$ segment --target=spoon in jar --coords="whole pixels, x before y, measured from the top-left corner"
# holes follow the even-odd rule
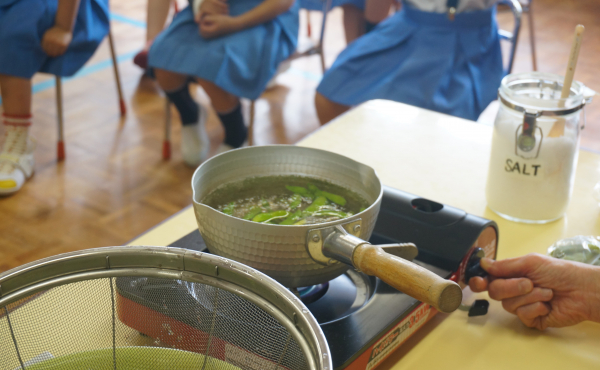
[[[560,106],[564,107],[565,101],[569,96],[577,62],[582,40],[582,36],[585,28],[580,24],[576,26],[574,40],[571,49],[567,69],[565,76],[561,93],[561,99],[559,103]],[[550,137],[559,137],[564,134],[565,124],[565,119],[559,116],[553,125],[548,135]]]

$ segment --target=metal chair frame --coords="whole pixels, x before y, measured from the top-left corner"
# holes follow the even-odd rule
[[[518,38],[520,31],[521,22],[523,10],[521,4],[518,0],[500,0],[497,4],[502,4],[508,6],[511,10],[513,14],[515,24],[512,32],[505,30],[499,29],[499,33],[500,39],[510,42],[511,46],[509,54],[508,63],[507,67],[504,69],[504,73],[507,74],[511,73],[513,67],[516,50],[518,42]]]
[[[516,6],[512,3],[518,3],[521,9],[521,14],[527,13],[527,17],[530,49],[531,51],[532,67],[533,71],[538,71],[537,60],[536,47],[534,25],[533,13],[532,8],[532,4],[533,0],[519,0],[515,1],[509,0],[499,1],[499,4],[507,5],[511,10],[514,14]],[[522,19],[522,16],[519,18]]]
[[[64,138],[64,126],[63,105],[62,78],[59,76],[55,76],[56,88],[56,103],[57,109],[58,129],[57,152],[57,157],[58,161],[63,161],[66,157]],[[118,92],[120,114],[123,118],[126,114],[126,106],[123,96],[120,76],[112,34],[109,27],[108,37],[116,84]]]
[[[534,24],[532,8],[532,0],[525,0],[521,3],[523,10],[523,12],[527,13],[528,18],[529,34],[531,52],[533,71],[537,71],[537,66],[536,47],[534,29]]]

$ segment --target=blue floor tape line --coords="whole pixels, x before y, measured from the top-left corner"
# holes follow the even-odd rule
[[[110,19],[113,20],[132,25],[136,27],[142,28],[146,28],[146,23],[142,21],[140,21],[130,18],[124,16],[116,13],[111,12],[110,15]]]
[[[108,67],[112,66],[112,59],[107,59],[92,65],[86,66],[79,70],[74,76],[68,77],[63,78],[63,82],[66,82],[76,78],[83,77],[99,71]],[[34,94],[46,90],[55,86],[55,80],[56,79],[52,78],[36,84],[32,86],[32,93]],[[124,61],[131,60],[137,53],[137,51],[132,52],[117,56],[117,62],[120,63]],[[2,99],[0,97],[0,104],[2,103]]]

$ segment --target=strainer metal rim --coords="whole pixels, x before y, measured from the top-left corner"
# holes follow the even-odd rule
[[[102,247],[66,253],[38,260],[7,271],[0,275],[0,306],[5,306],[37,292],[68,283],[99,278],[123,276],[144,276],[185,280],[208,284],[228,291],[244,298],[257,305],[270,314],[291,333],[304,351],[313,356],[307,360],[311,369],[326,370],[332,369],[331,354],[326,340],[319,324],[299,298],[272,278],[244,264],[219,256],[180,248],[148,246],[128,246],[126,247]]]

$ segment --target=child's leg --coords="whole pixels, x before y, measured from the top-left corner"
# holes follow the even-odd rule
[[[14,116],[29,116],[31,113],[31,80],[7,75],[0,74],[0,89],[2,93],[2,102],[4,114]]]
[[[182,132],[181,149],[184,162],[191,166],[197,166],[208,157],[210,146],[210,142],[205,129],[205,124],[207,116],[207,112],[201,109],[190,94],[188,86],[188,76],[160,69],[154,69],[156,79],[163,90],[169,99],[176,107],[180,114],[182,125]]]
[[[362,10],[353,5],[346,4],[342,6],[343,10],[343,20],[346,39],[347,43],[349,43],[353,41],[365,33],[365,19]]]
[[[161,34],[168,16],[172,0],[147,0],[147,19],[146,42],[143,49],[139,53],[135,55],[133,62],[141,68],[146,70],[146,76],[152,76],[147,72],[148,62],[148,53],[153,41],[160,32]]]
[[[147,0],[147,20],[146,41],[148,42],[154,39],[163,29],[168,15],[172,0]]]
[[[201,79],[196,80],[202,87],[210,98],[213,106],[217,112],[225,131],[225,138],[224,143],[234,148],[241,147],[247,137],[247,131],[242,114],[239,98],[232,94],[226,91],[209,81]]]
[[[184,125],[193,125],[197,123],[199,118],[199,106],[190,95],[188,87],[188,76],[181,74],[159,69],[155,69],[154,72],[158,83],[169,99],[176,107],[180,114],[182,123]]]
[[[318,117],[321,124],[322,125],[330,121],[346,111],[351,107],[334,102],[317,92],[315,96],[315,105]]]
[[[2,93],[3,115],[3,120],[5,135],[0,156],[0,195],[7,195],[18,191],[33,172],[34,163],[33,158],[33,144],[29,138],[29,128],[31,124],[31,80],[0,74],[0,89]]]

